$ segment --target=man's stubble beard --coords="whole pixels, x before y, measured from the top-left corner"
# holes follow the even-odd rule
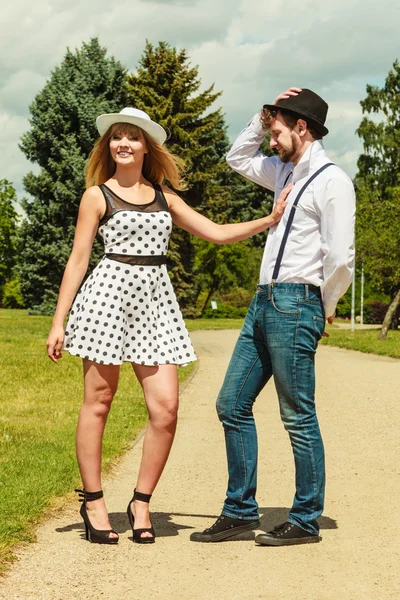
[[[284,151],[278,155],[282,163],[294,162],[294,160],[297,156],[301,147],[300,141],[297,138],[293,132],[291,134],[291,147],[283,150]]]

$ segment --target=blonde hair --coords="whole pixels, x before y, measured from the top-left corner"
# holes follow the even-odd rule
[[[116,169],[116,164],[111,155],[109,148],[110,139],[115,135],[127,134],[130,135],[137,135],[142,134],[145,140],[147,148],[147,153],[144,158],[142,170],[143,177],[154,184],[161,184],[166,180],[170,183],[173,188],[177,190],[182,190],[186,189],[186,182],[184,178],[185,169],[185,165],[184,161],[156,142],[143,130],[135,125],[127,123],[116,123],[109,128],[106,133],[97,140],[89,157],[86,168],[86,189],[92,186],[99,185],[111,178],[114,174]]]

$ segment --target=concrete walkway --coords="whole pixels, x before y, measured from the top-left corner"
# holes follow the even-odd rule
[[[365,324],[355,323],[354,325],[354,329],[357,330],[378,330],[382,328],[382,325],[378,324]],[[349,322],[342,322],[336,321],[335,324],[339,329],[350,330],[351,328],[351,323]]]
[[[254,546],[254,533],[217,544],[190,543],[190,533],[210,525],[220,512],[226,488],[226,463],[222,429],[216,417],[214,404],[238,331],[203,331],[193,333],[192,338],[200,360],[198,371],[182,395],[178,433],[167,468],[152,500],[153,521],[158,537],[155,545],[143,546],[133,544],[125,511],[136,476],[141,454],[141,440],[126,455],[104,486],[112,524],[121,535],[120,544],[114,548],[85,542],[76,502],[38,528],[38,542],[24,549],[0,587],[0,597],[9,600],[133,599],[138,600],[382,600],[399,599],[400,541],[398,518],[400,486],[399,445],[399,417],[400,361],[323,346],[317,355],[318,409],[326,446],[328,479],[326,510],[321,520],[323,543],[307,546],[272,548]],[[255,405],[260,450],[258,499],[261,507],[263,530],[285,520],[293,495],[293,460],[287,435],[281,426],[273,383],[269,383]]]

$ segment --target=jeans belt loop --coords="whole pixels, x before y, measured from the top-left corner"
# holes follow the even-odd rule
[[[271,300],[271,289],[273,285],[274,284],[268,284],[268,300]]]
[[[309,302],[309,285],[307,284],[305,284],[305,293],[306,293],[305,297],[305,301]]]

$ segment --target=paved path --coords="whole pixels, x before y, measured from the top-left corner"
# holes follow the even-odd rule
[[[217,544],[196,544],[189,541],[190,532],[208,527],[220,511],[226,485],[226,468],[222,429],[215,415],[214,404],[238,331],[205,331],[191,334],[201,362],[198,371],[182,395],[178,434],[168,465],[152,501],[153,519],[158,538],[155,545],[142,546],[131,543],[125,509],[130,498],[140,459],[141,445],[140,440],[120,463],[114,474],[104,486],[113,525],[122,536],[117,547],[101,546],[84,542],[76,502],[39,527],[38,542],[20,552],[19,558],[0,587],[0,597],[9,600],[133,599],[139,600],[383,600],[399,598],[400,542],[398,519],[400,488],[399,435],[400,361],[328,347],[319,348],[317,363],[319,415],[326,445],[328,478],[326,512],[321,521],[323,542],[315,545],[281,548],[255,547],[252,533]],[[270,382],[256,403],[260,451],[258,499],[261,507],[263,528],[267,529],[285,519],[293,494],[293,461],[287,436],[281,425],[273,386]]]
[[[382,325],[370,324],[365,324],[355,323],[354,325],[354,329],[357,330],[377,330],[382,328]],[[349,322],[340,322],[338,321],[334,324],[340,329],[350,330],[351,328],[351,323]]]

